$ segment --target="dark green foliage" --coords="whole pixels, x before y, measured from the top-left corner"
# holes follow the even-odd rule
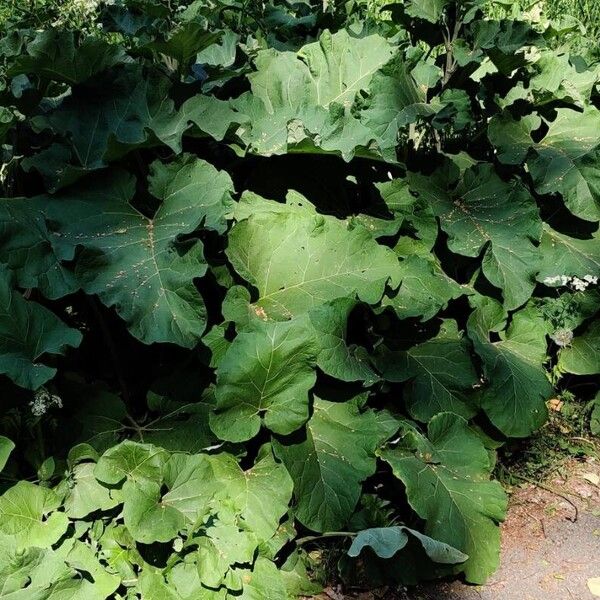
[[[540,430],[547,418],[546,400],[575,382],[588,404],[586,427],[599,431],[595,377],[600,371],[598,222],[600,218],[600,67],[559,47],[568,32],[520,18],[490,18],[485,0],[413,0],[376,10],[373,3],[116,0],[65,5],[42,2],[4,18],[9,33],[0,40],[0,381],[0,589],[18,597],[169,600],[280,600],[317,593],[308,546],[317,539],[349,540],[339,571],[353,583],[404,582],[454,573],[480,584],[496,569],[507,496],[492,475],[497,447]]]

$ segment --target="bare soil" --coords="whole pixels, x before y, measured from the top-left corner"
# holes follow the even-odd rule
[[[339,589],[327,588],[320,600],[596,600],[587,585],[588,579],[600,577],[600,461],[590,458],[585,461],[570,460],[561,469],[561,475],[555,475],[542,483],[543,487],[526,483],[512,490],[507,520],[502,526],[501,567],[485,586],[466,585],[458,581],[437,583],[412,589],[396,589],[388,588],[348,595]]]

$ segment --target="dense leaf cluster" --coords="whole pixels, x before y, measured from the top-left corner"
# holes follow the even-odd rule
[[[338,566],[345,580],[371,585],[462,573],[469,582],[483,583],[496,567],[506,496],[492,477],[496,449],[510,438],[525,438],[544,425],[547,400],[577,375],[582,394],[594,395],[593,375],[600,374],[599,281],[600,269],[600,66],[556,47],[568,30],[517,19],[492,19],[485,0],[412,0],[388,5],[376,14],[363,3],[281,2],[118,0],[92,3],[98,27],[76,32],[66,22],[44,30],[23,18],[0,41],[0,141],[2,149],[0,216],[0,463],[4,492],[0,499],[0,595],[33,598],[97,598],[282,600],[317,591],[306,546],[320,537],[353,538]]]

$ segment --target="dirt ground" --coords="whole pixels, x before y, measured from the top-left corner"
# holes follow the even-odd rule
[[[561,470],[565,475],[551,477],[542,484],[554,491],[526,483],[512,490],[507,520],[502,527],[501,567],[485,586],[471,586],[458,582],[440,583],[407,590],[385,589],[345,596],[340,590],[327,588],[321,600],[584,600],[593,600],[598,597],[589,590],[588,580],[600,577],[600,462],[596,459],[589,459],[584,462],[570,461]]]

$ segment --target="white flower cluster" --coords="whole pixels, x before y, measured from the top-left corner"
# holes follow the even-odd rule
[[[46,413],[49,408],[53,405],[57,406],[58,408],[62,408],[62,400],[58,396],[51,394],[45,389],[41,388],[35,392],[34,400],[29,403],[30,405],[32,414],[37,417],[41,416]]]
[[[588,286],[597,284],[599,279],[598,276],[588,274],[583,276],[583,278],[573,276],[559,275],[545,277],[543,281],[544,285],[549,285],[568,286],[577,291],[585,291]]]
[[[78,9],[86,13],[90,13],[95,11],[99,4],[99,0],[73,0],[73,4],[74,8]]]
[[[564,347],[570,345],[573,339],[573,331],[569,329],[565,328],[560,328],[555,331],[550,337],[559,347]]]

